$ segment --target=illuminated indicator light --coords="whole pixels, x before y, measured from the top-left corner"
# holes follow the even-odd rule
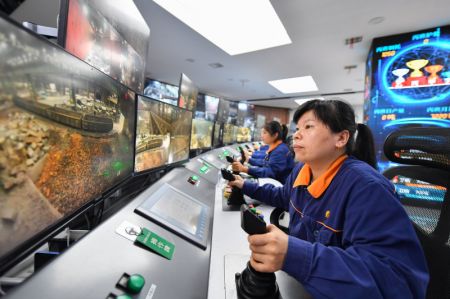
[[[117,161],[113,163],[113,168],[115,171],[119,171],[124,169],[124,164],[122,162],[118,161]]]
[[[196,181],[200,178],[199,177],[195,175],[191,177],[193,178],[192,179],[195,181]]]
[[[330,210],[327,210],[325,214],[325,218],[329,218],[330,216]]]

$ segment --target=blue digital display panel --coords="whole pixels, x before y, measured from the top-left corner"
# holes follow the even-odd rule
[[[450,127],[450,25],[426,30],[374,39],[366,65],[364,117],[365,123],[373,130],[379,170],[383,171],[393,165],[383,154],[383,142],[390,133],[404,127]]]

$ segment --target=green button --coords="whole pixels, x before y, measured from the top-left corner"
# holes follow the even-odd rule
[[[133,293],[139,293],[143,287],[145,283],[145,280],[143,276],[139,274],[135,274],[131,275],[128,281],[127,286],[128,290]]]
[[[256,208],[250,208],[250,210],[254,213],[256,213]]]
[[[207,172],[209,168],[207,167],[209,166],[205,165],[200,168],[200,172],[205,173]]]
[[[193,174],[192,178],[195,182],[196,181],[200,178],[198,176],[194,175]]]
[[[126,294],[123,294],[118,296],[117,295],[116,299],[132,299],[132,297]]]

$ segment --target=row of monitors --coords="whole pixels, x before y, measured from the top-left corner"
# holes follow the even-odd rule
[[[238,142],[238,143],[249,142],[252,140],[252,129],[248,127],[240,127],[230,124],[225,124],[217,122],[214,122],[202,119],[193,119],[192,126],[190,149],[207,149]]]
[[[189,98],[191,99],[190,103],[195,103],[190,105],[191,110],[195,111],[194,118],[198,119],[202,119],[213,122],[231,123],[240,126],[244,126],[246,118],[250,118],[252,123],[253,121],[254,115],[253,106],[245,103],[232,102],[213,96],[200,93],[196,93],[196,98],[187,96],[195,93],[188,91],[195,89],[195,86],[191,80],[183,73],[180,80],[180,87],[155,80],[149,79],[146,83],[144,91],[144,95],[170,104],[180,106],[179,99],[182,98]],[[187,101],[183,100],[180,102],[184,103]],[[188,88],[185,86],[191,86]],[[185,96],[182,94],[188,94]]]
[[[188,160],[193,112],[182,108],[138,95],[134,91],[39,36],[25,29],[5,16],[0,15],[0,218],[0,275],[4,272],[45,238],[49,233],[59,228],[127,179],[135,172],[182,162]],[[224,134],[223,141],[227,142],[228,135]],[[225,124],[224,131],[230,129]]]
[[[251,132],[249,128],[239,127],[229,124],[216,123],[202,119],[192,119],[192,112],[186,109],[138,95],[137,110],[135,156],[134,171],[140,173],[173,164],[185,161],[189,158],[189,149],[207,149],[225,144],[230,144],[236,142],[247,142],[251,141]]]

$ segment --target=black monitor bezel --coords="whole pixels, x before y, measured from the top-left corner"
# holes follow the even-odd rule
[[[67,28],[68,17],[69,3],[70,0],[60,0],[59,12],[57,24],[58,28],[57,29],[58,34],[57,39],[57,44],[63,48],[65,49],[65,45]]]

